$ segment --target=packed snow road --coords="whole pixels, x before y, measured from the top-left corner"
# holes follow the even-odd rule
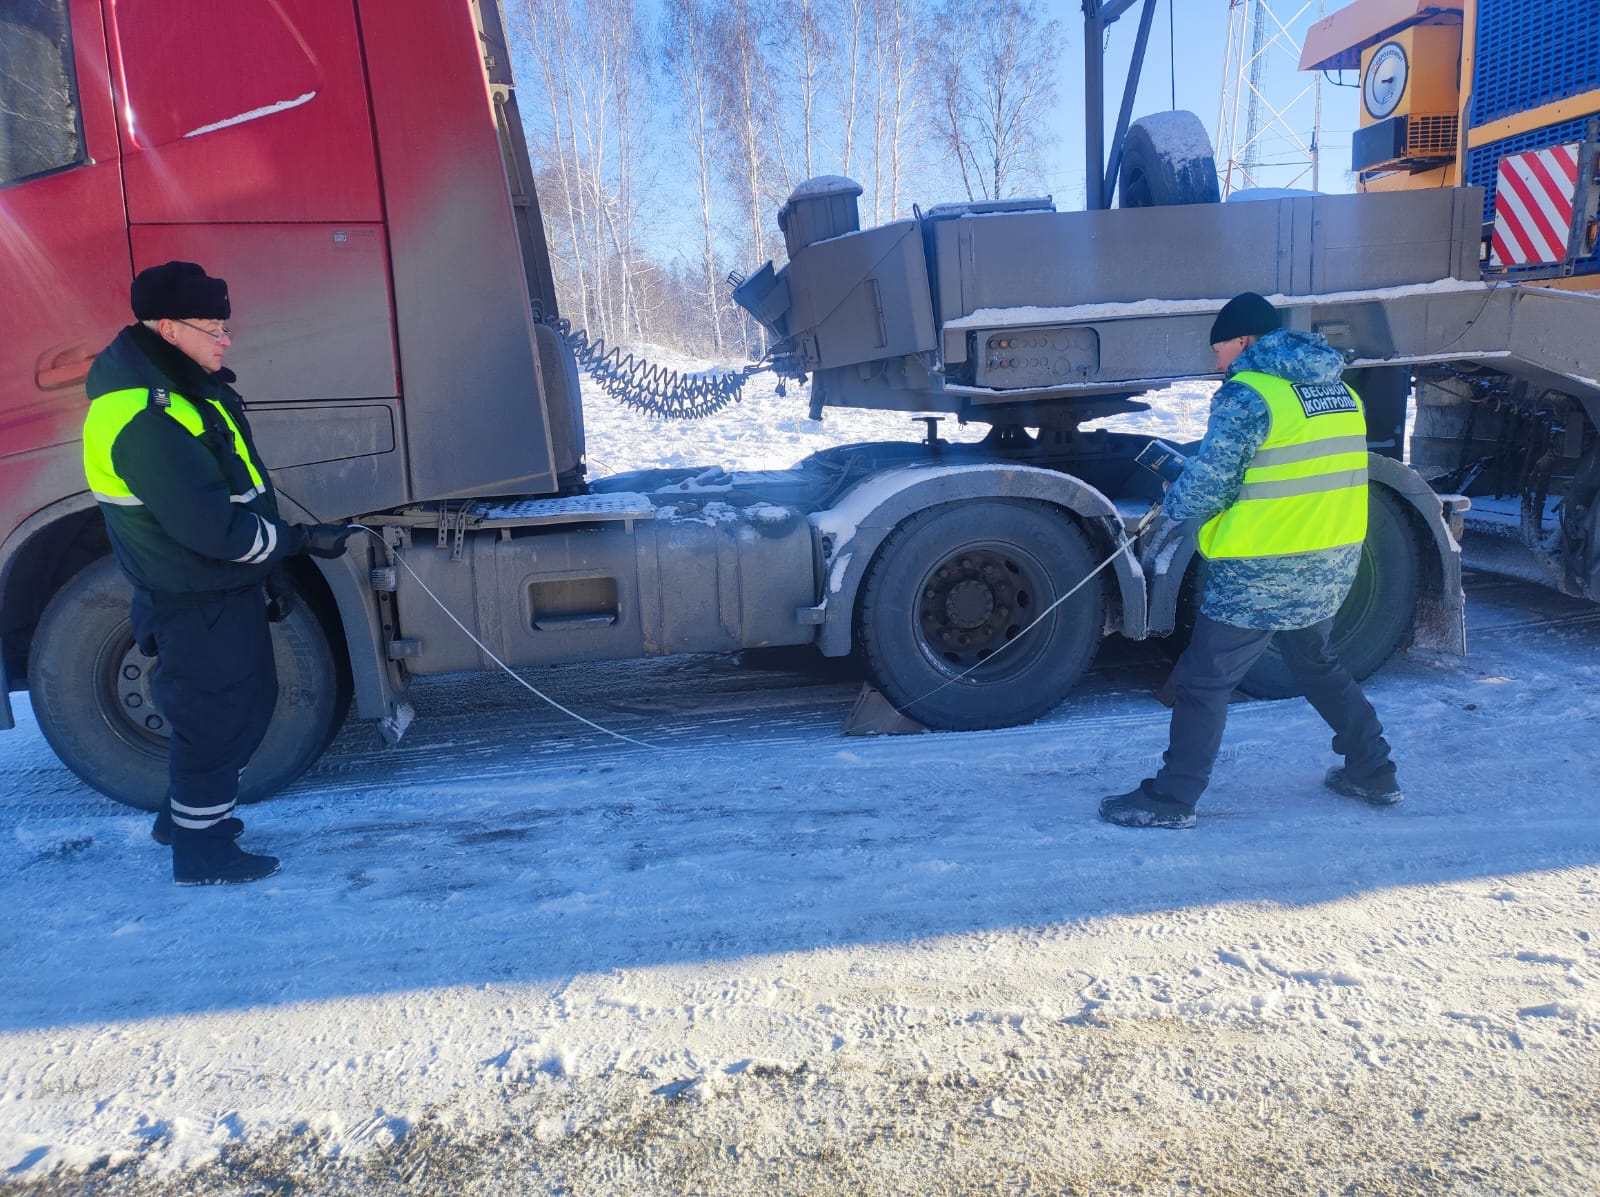
[[[1600,1189],[1600,845],[1594,778],[1600,774],[1600,609],[1514,582],[1469,576],[1470,657],[1407,654],[1369,684],[1401,763],[1407,803],[1376,812],[1322,790],[1328,736],[1301,702],[1236,704],[1217,775],[1194,832],[1126,831],[1096,821],[1095,801],[1146,776],[1163,748],[1167,713],[1148,695],[1166,667],[1158,648],[1110,643],[1083,689],[1040,724],[991,733],[845,740],[838,730],[860,684],[842,669],[709,658],[566,667],[527,675],[561,702],[651,748],[614,741],[547,709],[505,676],[437,679],[417,686],[418,720],[396,750],[356,724],[291,792],[247,811],[247,844],[284,857],[281,875],[249,888],[178,890],[142,818],[86,792],[51,756],[29,720],[0,739],[0,898],[10,913],[0,937],[0,1194],[1167,1194],[1592,1194]]]

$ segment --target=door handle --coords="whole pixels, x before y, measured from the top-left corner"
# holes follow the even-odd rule
[[[84,382],[97,353],[87,352],[87,343],[78,342],[57,350],[48,351],[38,359],[35,377],[37,387],[43,391],[53,391],[71,388]]]

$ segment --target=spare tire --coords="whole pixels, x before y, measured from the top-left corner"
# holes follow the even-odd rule
[[[1121,209],[1220,202],[1220,189],[1211,142],[1199,118],[1190,111],[1176,110],[1148,115],[1134,122],[1127,131],[1119,174],[1118,205]]]

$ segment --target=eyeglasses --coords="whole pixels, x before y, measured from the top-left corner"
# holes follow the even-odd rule
[[[225,324],[217,331],[212,331],[179,318],[172,318],[174,322],[202,333],[219,343],[224,339],[231,341],[231,331]]]

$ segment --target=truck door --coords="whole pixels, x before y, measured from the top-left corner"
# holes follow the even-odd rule
[[[390,271],[370,107],[356,16],[351,0],[232,0],[223,4],[184,0],[118,0],[107,9],[121,128],[129,236],[135,270],[173,259],[194,260],[228,281],[234,311],[229,365],[237,371],[259,445],[282,493],[328,519],[405,500],[397,415],[400,390],[390,293]]]
[[[131,268],[104,35],[98,0],[0,0],[0,271],[8,298],[0,338],[0,539],[41,506],[84,489],[78,442],[86,401],[83,382],[93,357],[127,321]]]

